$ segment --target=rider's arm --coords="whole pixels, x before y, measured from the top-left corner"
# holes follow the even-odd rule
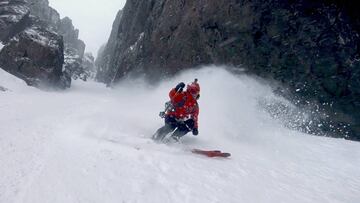
[[[197,128],[198,130],[198,122],[199,108],[197,105],[196,107],[193,113],[192,112],[192,117],[194,121],[194,128]]]

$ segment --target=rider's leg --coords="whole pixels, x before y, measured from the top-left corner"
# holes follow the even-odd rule
[[[178,124],[178,128],[175,131],[171,136],[173,139],[178,140],[192,130],[194,126],[194,120],[192,119],[190,119],[184,122],[185,123]]]
[[[165,119],[165,125],[157,130],[155,134],[153,135],[153,139],[156,140],[160,140],[164,139],[166,135],[175,130],[176,126],[177,127],[175,118],[168,116],[166,116]]]

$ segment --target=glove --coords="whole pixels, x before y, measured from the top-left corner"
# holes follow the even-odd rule
[[[197,128],[194,128],[192,131],[193,135],[195,136],[199,135],[197,134],[199,133]]]
[[[161,118],[165,118],[165,112],[160,112],[159,115]]]
[[[185,83],[182,82],[178,84],[175,88],[176,91],[178,92],[182,92],[184,87],[185,87]]]

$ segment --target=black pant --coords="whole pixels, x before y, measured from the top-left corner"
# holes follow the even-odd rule
[[[194,121],[195,120],[191,119],[184,121],[177,121],[174,117],[170,116],[166,116],[165,119],[165,125],[159,129],[157,131],[154,135],[153,138],[156,140],[161,140],[165,138],[168,133],[173,132],[171,136],[172,137],[177,140],[188,133],[189,132],[194,128]]]

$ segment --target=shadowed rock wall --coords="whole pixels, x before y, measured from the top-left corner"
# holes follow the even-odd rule
[[[309,1],[305,0],[295,1],[258,0],[254,1],[242,0],[181,0],[177,1],[161,0],[128,0],[124,8],[121,20],[116,27],[116,40],[111,41],[115,48],[103,51],[110,53],[106,75],[102,80],[107,83],[115,82],[130,74],[139,75],[144,75],[153,80],[171,76],[184,69],[209,64],[223,64],[239,67],[245,67],[247,72],[266,78],[273,79],[280,82],[304,102],[309,101],[317,103],[330,114],[331,121],[327,127],[322,128],[326,131],[332,131],[345,137],[353,139],[360,139],[360,86],[359,29],[358,3],[349,3],[338,1]]]

